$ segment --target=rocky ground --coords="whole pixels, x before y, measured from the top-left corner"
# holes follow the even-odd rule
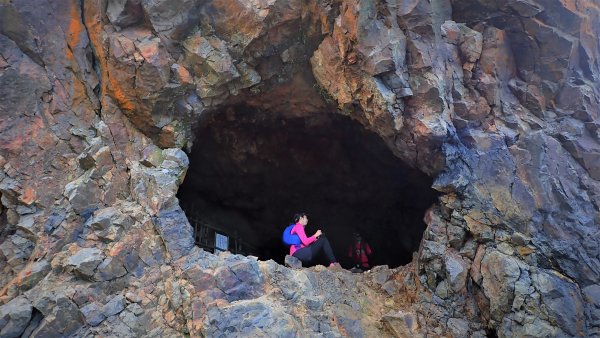
[[[322,0],[212,0],[0,1],[0,337],[93,336],[295,336],[537,336],[600,336],[600,230],[599,55],[600,7],[589,0],[430,1]],[[377,133],[401,160],[435,179],[433,187],[443,195],[426,213],[427,230],[411,265],[391,270],[381,267],[363,275],[317,267],[297,270],[243,256],[207,254],[194,246],[192,230],[175,196],[190,164],[184,150],[192,149],[194,127],[205,115],[223,113],[240,103],[270,114],[309,116],[331,109],[359,121],[365,128]]]

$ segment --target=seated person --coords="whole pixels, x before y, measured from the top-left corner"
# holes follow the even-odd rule
[[[301,241],[301,245],[290,245],[290,255],[294,256],[304,263],[310,262],[322,252],[326,256],[330,263],[330,267],[337,265],[337,261],[334,255],[328,239],[324,236],[322,236],[322,230],[317,230],[313,236],[307,237],[305,233],[305,227],[308,223],[308,219],[306,213],[301,213],[294,215],[294,225],[291,231],[292,234],[297,234]]]

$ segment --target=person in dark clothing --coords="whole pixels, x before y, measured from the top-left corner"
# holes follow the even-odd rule
[[[304,263],[310,262],[320,254],[322,251],[330,262],[330,267],[339,265],[334,255],[330,244],[327,238],[323,236],[321,230],[317,230],[313,236],[307,237],[305,231],[305,227],[308,223],[308,216],[304,213],[300,213],[293,216],[295,224],[291,231],[292,234],[297,234],[301,241],[301,245],[290,245],[290,255],[294,256]]]
[[[366,270],[370,268],[368,256],[372,254],[371,248],[367,242],[363,240],[362,236],[357,231],[353,235],[354,239],[354,243],[349,247],[348,252],[348,256],[353,259],[354,269],[358,272]]]

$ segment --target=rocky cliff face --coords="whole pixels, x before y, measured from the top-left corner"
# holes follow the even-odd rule
[[[600,7],[590,0],[430,1],[175,0],[0,1],[0,287],[0,336],[98,335],[145,336],[197,335],[334,336],[587,336],[600,335],[600,212],[600,154],[598,114],[600,103]],[[243,256],[209,254],[194,246],[193,232],[175,196],[190,164],[185,152],[194,142],[193,128],[206,116],[229,113],[240,105],[281,117],[308,117],[328,112],[348,116],[375,132],[402,161],[434,179],[433,188],[443,194],[424,216],[428,228],[411,264],[394,270],[380,267],[365,275],[319,268],[297,270]]]

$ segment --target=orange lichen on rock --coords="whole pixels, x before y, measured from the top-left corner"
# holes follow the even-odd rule
[[[126,110],[132,111],[135,107],[134,103],[130,100],[126,92],[120,85],[118,81],[107,72],[106,77],[108,78],[110,85],[110,89],[120,108]]]
[[[81,20],[79,6],[77,1],[73,0],[71,3],[70,14],[70,18],[68,28],[66,34],[66,40],[68,47],[65,52],[68,60],[73,60],[73,55],[72,50],[76,48],[80,41],[80,35],[85,29]]]
[[[84,10],[86,21],[86,26],[92,46],[95,52],[102,79],[102,92],[107,93],[116,100],[119,107],[125,110],[132,110],[136,107],[131,101],[125,91],[120,84],[118,80],[111,76],[110,66],[107,62],[106,52],[110,49],[105,46],[103,38],[103,28],[104,24],[102,11],[95,2],[84,3]]]
[[[29,205],[35,201],[36,197],[36,191],[31,187],[26,187],[23,192],[20,198],[20,201],[28,205]]]

